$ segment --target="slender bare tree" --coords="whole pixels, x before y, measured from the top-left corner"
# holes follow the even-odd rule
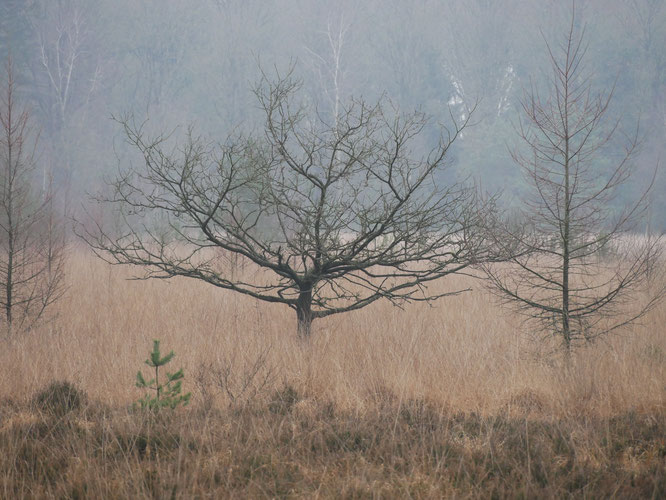
[[[298,103],[300,83],[290,75],[264,80],[254,89],[266,121],[263,133],[232,139],[218,149],[191,134],[176,153],[168,149],[164,135],[153,139],[127,119],[122,121],[129,141],[142,153],[145,170],[122,174],[113,185],[114,194],[102,200],[113,205],[123,217],[118,234],[101,227],[87,230],[79,225],[78,232],[101,257],[112,263],[142,265],[146,277],[188,276],[268,302],[285,304],[296,312],[300,337],[310,337],[312,320],[364,307],[382,298],[399,304],[405,301],[428,301],[460,291],[434,292],[426,286],[435,279],[462,271],[488,256],[482,229],[489,202],[481,203],[474,189],[461,185],[437,186],[433,174],[446,167],[448,149],[467,123],[455,125],[450,133],[444,129],[440,141],[422,158],[411,148],[428,121],[421,113],[399,114],[383,101],[371,106],[359,100],[340,107],[340,114],[330,122]],[[266,272],[234,277],[217,266],[211,248],[241,255]]]
[[[555,47],[545,42],[552,71],[548,95],[543,97],[534,85],[526,91],[522,101],[523,119],[517,128],[523,147],[512,151],[513,160],[520,166],[531,193],[513,225],[497,224],[496,242],[510,258],[511,265],[485,265],[494,292],[537,323],[538,332],[558,335],[567,354],[576,340],[589,340],[625,326],[641,317],[663,296],[663,288],[652,290],[647,299],[641,292],[651,263],[662,244],[656,237],[641,242],[630,233],[645,211],[648,192],[619,212],[611,207],[618,188],[629,179],[634,169],[632,158],[637,146],[637,135],[619,137],[618,124],[605,120],[614,91],[594,93],[585,70],[585,53],[584,30],[576,31],[574,5],[568,29],[561,44]]]
[[[336,22],[332,22],[329,15],[326,31],[322,33],[326,39],[326,49],[320,53],[306,46],[305,49],[312,59],[312,66],[321,87],[324,95],[329,102],[332,116],[337,118],[340,114],[340,105],[342,101],[345,72],[343,56],[347,34],[350,28],[351,24],[345,21],[345,12],[339,12],[339,18]]]
[[[54,176],[57,183],[69,189],[72,179],[75,160],[75,148],[71,145],[80,142],[74,138],[81,137],[88,120],[88,114],[91,103],[102,84],[102,68],[95,53],[93,45],[94,31],[88,23],[87,4],[78,0],[66,0],[57,2],[36,2],[33,15],[30,21],[38,43],[38,64],[33,69],[33,76],[43,90],[35,95],[42,112],[45,126],[42,130],[51,149],[48,159],[51,165],[43,162],[43,185],[45,189],[49,178]]]
[[[11,57],[6,62],[6,80],[0,100],[0,211],[0,301],[8,333],[29,328],[42,317],[47,307],[57,300],[63,292],[63,281],[65,249],[64,233],[53,208],[53,197],[51,188],[41,192],[32,190],[36,172],[35,151],[37,140],[30,126],[30,116],[27,111],[18,109],[16,102],[15,87]]]

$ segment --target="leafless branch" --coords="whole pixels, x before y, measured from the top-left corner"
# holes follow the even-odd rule
[[[231,137],[222,145],[210,144],[190,131],[184,143],[174,148],[167,136],[148,137],[141,126],[130,119],[120,120],[130,143],[142,154],[146,168],[121,174],[113,185],[114,195],[101,200],[116,208],[121,218],[117,235],[100,226],[79,233],[101,257],[113,263],[138,265],[145,269],[144,277],[188,276],[268,302],[283,303],[297,312],[300,335],[308,337],[313,319],[358,309],[383,298],[396,303],[440,298],[428,289],[429,282],[463,270],[491,256],[482,228],[493,201],[481,199],[473,188],[458,184],[439,186],[434,175],[447,167],[449,148],[469,122],[457,123],[443,133],[429,153],[418,158],[413,151],[413,143],[429,121],[422,113],[401,114],[384,101],[371,105],[359,99],[342,106],[333,125],[298,101],[300,84],[290,73],[272,80],[265,75],[254,91],[266,119],[263,132],[245,137]],[[214,250],[236,254],[265,271],[252,277],[231,276],[218,268]]]
[[[567,353],[576,340],[590,340],[633,323],[653,307],[664,295],[664,287],[655,286],[645,295],[645,283],[655,259],[660,259],[663,243],[659,237],[639,239],[632,236],[632,231],[645,212],[650,185],[639,198],[619,212],[611,210],[618,188],[630,178],[634,170],[632,160],[638,144],[638,133],[618,139],[619,123],[607,123],[606,116],[614,92],[594,93],[584,63],[587,46],[584,40],[584,31],[576,32],[574,6],[570,24],[561,44],[556,47],[545,41],[552,72],[547,96],[541,96],[534,86],[525,91],[522,101],[524,119],[516,127],[523,147],[512,151],[513,159],[520,167],[531,190],[514,224],[494,221],[495,241],[503,254],[510,257],[509,264],[484,265],[492,289],[504,301],[535,322],[540,333],[559,336]],[[615,163],[604,168],[600,164],[603,157],[614,158],[612,149],[623,151]]]

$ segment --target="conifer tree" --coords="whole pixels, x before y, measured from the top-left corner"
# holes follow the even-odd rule
[[[159,378],[159,369],[171,361],[176,354],[171,351],[163,357],[161,356],[159,340],[154,340],[153,345],[153,350],[150,354],[150,356],[144,363],[155,370],[155,377],[147,381],[144,377],[141,371],[137,371],[136,382],[136,387],[148,389],[147,393],[142,399],[138,400],[141,408],[156,409],[167,407],[174,409],[180,404],[187,405],[192,393],[181,394],[184,375],[182,368],[174,373],[166,372],[166,382],[161,384]]]

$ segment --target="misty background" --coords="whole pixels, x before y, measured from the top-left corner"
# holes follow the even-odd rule
[[[221,142],[232,132],[262,126],[252,89],[264,70],[270,75],[294,67],[295,74],[303,80],[304,98],[324,113],[332,114],[352,96],[372,102],[384,94],[399,110],[420,110],[433,118],[423,144],[436,137],[438,125],[465,118],[475,106],[473,123],[455,143],[450,176],[471,181],[492,192],[501,190],[506,206],[521,198],[523,186],[520,170],[512,161],[508,149],[520,145],[514,126],[519,122],[522,91],[532,85],[545,91],[550,64],[544,38],[556,46],[569,26],[570,2],[557,0],[369,0],[362,1],[278,0],[0,0],[0,54],[4,62],[11,51],[20,102],[31,110],[33,123],[40,134],[39,165],[44,179],[52,176],[57,191],[75,208],[87,203],[85,194],[104,189],[104,178],[113,178],[119,166],[126,169],[133,156],[123,138],[121,127],[112,118],[131,113],[138,122],[146,120],[150,130],[168,132],[194,125],[195,132]],[[635,159],[636,173],[615,202],[619,206],[637,197],[650,182],[659,160],[666,161],[666,7],[663,0],[578,0],[576,22],[585,29],[587,69],[596,91],[614,91],[610,114],[628,136],[640,125],[641,149]],[[660,167],[651,195],[650,226],[659,231],[666,229],[666,175]],[[619,140],[605,155],[620,154],[623,143]],[[600,168],[612,157],[599,157]]]

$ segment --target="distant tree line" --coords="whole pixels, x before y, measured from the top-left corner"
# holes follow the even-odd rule
[[[442,182],[473,176],[487,187],[504,189],[506,204],[521,199],[527,186],[514,167],[504,145],[512,140],[511,125],[519,117],[521,90],[547,68],[540,51],[541,29],[550,40],[567,18],[568,2],[509,0],[503,2],[428,0],[409,5],[399,0],[373,0],[365,2],[287,1],[230,1],[128,0],[91,2],[80,0],[5,0],[0,7],[0,55],[3,61],[10,49],[14,57],[17,89],[32,109],[33,120],[40,131],[46,169],[51,172],[55,184],[73,197],[101,187],[103,175],[114,171],[117,155],[127,159],[134,153],[123,142],[109,117],[127,111],[170,129],[193,121],[212,136],[225,137],[232,128],[260,126],[262,118],[247,87],[259,78],[257,59],[265,66],[287,67],[290,60],[298,60],[304,95],[333,117],[339,104],[354,95],[372,103],[384,94],[403,110],[417,109],[433,117],[446,116],[450,106],[460,121],[478,101],[474,122],[449,153],[457,159],[455,168],[442,172]],[[666,44],[666,8],[662,0],[588,0],[579,4],[579,25],[586,24],[590,47],[587,62],[596,86],[615,89],[611,115],[640,123],[644,142],[635,159],[640,165],[633,179],[621,188],[614,203],[619,207],[635,197],[658,157],[663,159],[666,134],[666,97],[663,48]],[[653,194],[650,227],[660,232],[666,226],[664,198]],[[423,134],[423,145],[439,135],[434,121]],[[666,191],[666,175],[659,173],[655,181],[655,193]]]

